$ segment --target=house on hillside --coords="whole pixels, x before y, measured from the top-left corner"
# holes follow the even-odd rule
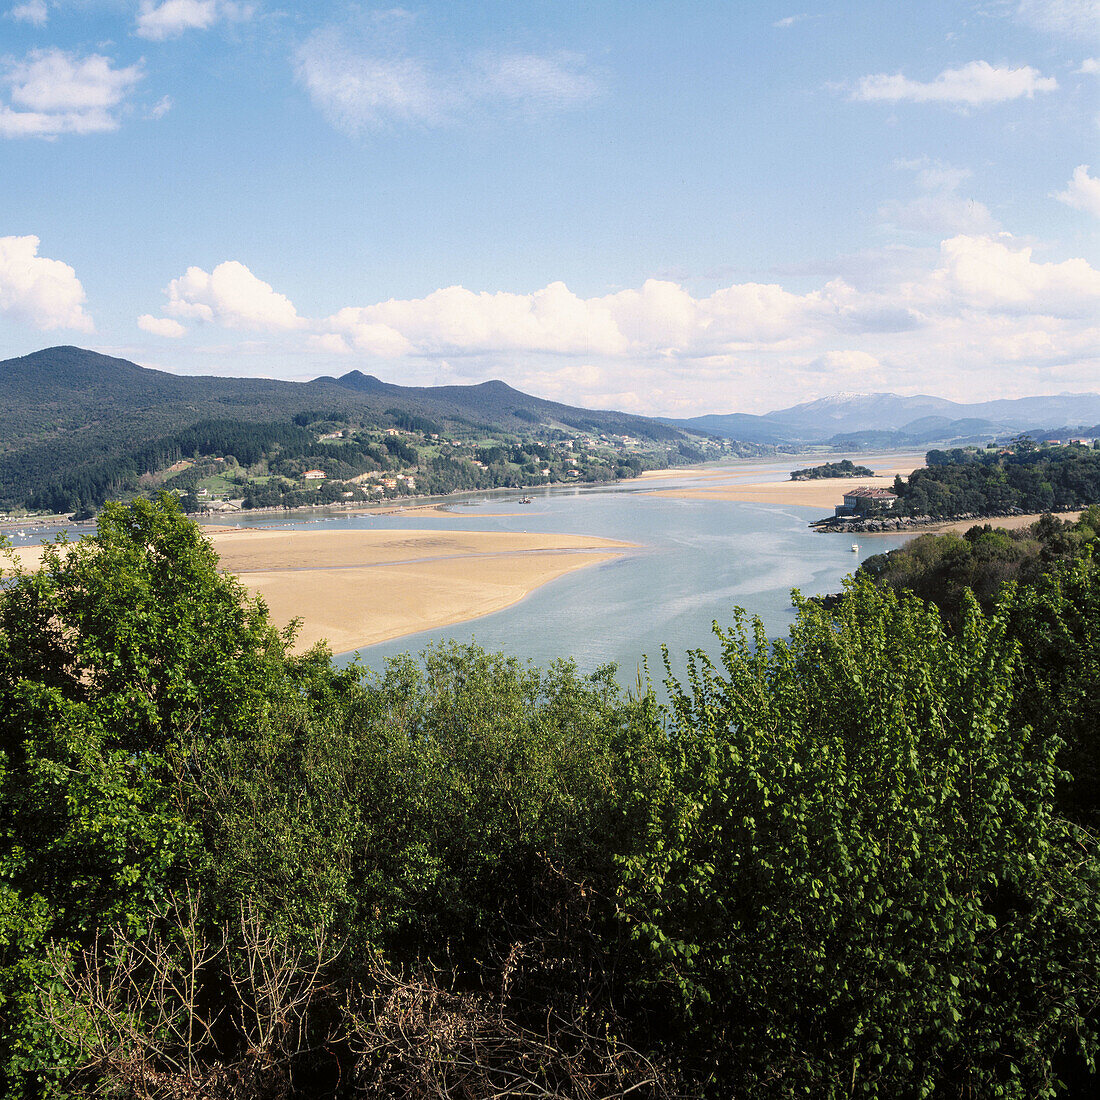
[[[303,477],[306,480],[318,480],[325,479],[326,475],[324,471],[319,469],[312,469],[304,472]]]
[[[897,495],[889,490],[877,487],[858,487],[845,492],[843,496],[843,503],[835,507],[835,514],[837,518],[859,515],[874,515],[892,511],[898,499]]]

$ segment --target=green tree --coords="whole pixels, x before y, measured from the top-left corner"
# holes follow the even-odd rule
[[[1054,815],[1056,733],[1032,730],[1010,719],[1017,656],[1003,611],[987,621],[972,602],[958,636],[947,637],[935,609],[861,582],[835,614],[796,598],[799,616],[788,641],[770,644],[757,620],[751,641],[743,624],[718,633],[724,652],[717,668],[700,652],[691,661],[687,687],[672,681],[664,781],[634,793],[652,811],[646,837],[624,861],[623,914],[652,967],[642,987],[664,1007],[688,1075],[710,1079],[716,1095],[788,1096],[1051,1095],[1055,1089],[1054,1057],[1078,1043],[1095,1055],[1100,943],[1095,839]]]
[[[82,942],[113,923],[139,928],[151,903],[181,881],[198,851],[199,835],[180,795],[180,778],[199,767],[207,749],[225,737],[246,735],[263,724],[277,685],[285,640],[268,624],[263,603],[249,599],[237,581],[218,572],[216,555],[170,495],[157,501],[104,507],[96,535],[71,544],[61,539],[47,547],[40,570],[13,572],[0,591],[0,853],[0,995],[3,1010],[0,1049],[11,1095],[18,1081],[64,1062],[34,1018],[34,988],[49,978],[42,946],[46,938]]]

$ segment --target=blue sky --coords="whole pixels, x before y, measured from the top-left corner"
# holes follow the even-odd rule
[[[572,403],[670,415],[771,409],[839,391],[933,393],[962,400],[1100,388],[1100,0],[956,0],[923,4],[509,0],[384,6],[263,0],[0,0],[0,358],[71,342],[175,372],[306,378],[358,369],[401,384],[465,383],[500,377],[523,390]]]

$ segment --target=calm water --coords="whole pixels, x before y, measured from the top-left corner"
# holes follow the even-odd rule
[[[794,617],[789,590],[797,587],[806,594],[835,591],[863,557],[902,545],[904,537],[864,537],[859,555],[851,553],[851,537],[813,533],[806,524],[824,514],[822,509],[657,497],[643,491],[638,482],[605,487],[567,487],[534,492],[532,505],[518,506],[519,493],[467,498],[466,503],[448,499],[463,518],[418,520],[393,516],[342,516],[289,524],[281,517],[250,517],[246,523],[313,529],[395,528],[554,532],[599,536],[639,544],[620,559],[572,573],[544,586],[511,608],[444,630],[426,631],[360,650],[362,662],[378,668],[389,655],[419,650],[434,640],[455,639],[545,663],[557,657],[572,657],[585,672],[614,661],[624,685],[632,685],[644,654],[659,675],[661,643],[667,644],[679,670],[685,649],[702,647],[713,652],[711,622],[729,623],[736,606],[762,618],[771,636],[785,634]],[[790,460],[750,466],[753,480],[786,479]],[[645,490],[660,487],[662,482],[646,481]]]
[[[806,524],[824,514],[823,509],[656,497],[644,490],[683,483],[682,479],[595,487],[571,486],[532,492],[533,504],[518,506],[519,492],[446,499],[458,514],[453,518],[414,519],[398,516],[336,516],[288,522],[283,516],[241,516],[240,524],[295,529],[359,529],[384,528],[556,532],[599,536],[638,544],[638,548],[611,562],[581,570],[547,584],[513,607],[448,629],[410,635],[359,651],[364,663],[378,668],[389,655],[419,650],[436,640],[455,639],[545,663],[557,657],[573,657],[584,672],[613,661],[625,686],[632,686],[644,654],[658,679],[661,673],[660,644],[667,644],[679,673],[685,650],[701,647],[716,653],[710,630],[713,619],[728,625],[737,606],[761,617],[771,637],[785,634],[794,618],[789,591],[798,587],[805,595],[835,591],[863,557],[903,545],[904,536],[862,536],[860,555],[851,553],[851,536],[816,534]],[[755,481],[785,480],[792,465],[789,459],[781,463],[737,465]],[[45,528],[12,534],[16,546],[39,541],[56,532]],[[87,527],[69,527],[70,537],[78,537]],[[887,464],[875,457],[863,460],[873,467]],[[211,523],[237,524],[238,518]]]

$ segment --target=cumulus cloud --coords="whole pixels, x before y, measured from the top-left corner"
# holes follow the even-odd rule
[[[189,30],[205,30],[220,21],[238,21],[250,18],[253,9],[251,5],[220,0],[163,0],[159,3],[154,0],[142,0],[136,20],[135,35],[158,42],[177,37]]]
[[[1077,209],[1085,211],[1100,219],[1100,178],[1090,177],[1088,165],[1078,165],[1065,190],[1054,195],[1057,200]]]
[[[0,103],[0,137],[38,136],[51,137],[66,133],[84,134],[118,129],[118,109],[143,76],[141,63],[117,69],[109,58],[95,54],[83,58],[59,49],[33,50],[23,60],[8,60],[0,77],[0,85],[7,86],[9,103]]]
[[[459,286],[446,287],[417,300],[393,300],[364,307],[347,307],[326,320],[325,327],[346,337],[356,349],[375,355],[479,355],[526,351],[565,356],[592,355],[615,357],[638,353],[668,357],[697,356],[789,340],[800,325],[819,315],[842,313],[844,307],[832,298],[839,286],[831,285],[824,293],[798,296],[772,284],[737,284],[698,300],[673,281],[650,279],[638,289],[628,289],[602,297],[582,299],[558,281],[531,293],[475,292]]]
[[[190,267],[182,277],[172,280],[166,291],[169,300],[164,310],[173,317],[217,323],[225,327],[274,331],[287,331],[303,327],[305,322],[299,317],[289,299],[258,278],[241,262],[227,261],[218,265],[209,273],[198,267]]]
[[[1100,308],[1100,272],[1079,258],[1047,263],[1035,262],[1031,247],[1012,248],[1009,242],[988,238],[960,236],[942,242],[940,264],[926,288],[931,300],[939,295],[939,307],[969,308],[988,313],[1025,313],[1064,318],[1096,316]]]
[[[308,342],[310,347],[317,351],[340,355],[352,355],[352,350],[342,336],[334,333],[325,333],[310,336]]]
[[[558,281],[532,293],[475,292],[457,285],[417,298],[342,309],[318,325],[358,351],[382,358],[488,356],[515,353],[606,358],[649,357],[671,361],[803,347],[856,334],[870,337],[911,332],[979,310],[989,313],[1037,313],[1051,317],[1078,318],[1100,309],[1100,274],[1080,258],[1052,264],[1035,261],[1032,250],[995,237],[959,235],[942,242],[936,268],[920,280],[885,291],[857,291],[841,279],[830,280],[821,289],[798,295],[776,284],[741,283],[718,289],[707,297],[696,297],[674,282],[650,279],[640,287],[584,300]]]
[[[1100,58],[1091,57],[1083,60],[1081,64],[1075,72],[1079,74],[1092,75],[1100,75]]]
[[[970,62],[960,68],[945,70],[929,82],[914,81],[901,74],[875,74],[862,77],[852,95],[853,99],[863,101],[934,103],[967,106],[984,106],[1025,97],[1032,98],[1036,93],[1056,90],[1058,86],[1055,77],[1045,77],[1037,70],[1029,66],[1017,68],[995,67],[983,60]]]
[[[1100,272],[1081,258],[1046,260],[1005,232],[954,234],[934,249],[908,250],[906,263],[867,266],[855,285],[836,274],[799,293],[777,283],[737,282],[701,294],[671,279],[655,279],[609,293],[583,297],[558,280],[528,292],[444,287],[420,297],[344,306],[325,318],[300,318],[289,301],[238,263],[219,264],[211,274],[195,267],[170,285],[165,318],[144,319],[144,326],[172,318],[268,332],[271,345],[338,359],[357,357],[371,370],[407,384],[437,384],[500,377],[526,391],[591,407],[621,407],[651,413],[766,408],[840,389],[896,389],[966,397],[975,389],[1008,395],[1051,386],[1095,388],[1100,351]],[[966,170],[924,160],[907,165],[930,187],[959,187],[967,178]]]
[[[39,238],[35,236],[0,237],[0,313],[42,329],[68,328],[86,332],[93,332],[92,319],[84,312],[85,292],[72,267],[64,262],[38,256]]]
[[[294,58],[295,75],[317,108],[338,128],[355,133],[401,123],[435,126],[460,119],[469,112],[518,107],[527,111],[545,112],[578,107],[599,94],[599,84],[582,54],[486,53],[442,61],[431,58],[428,51],[407,50],[402,43],[394,44],[392,35],[377,34],[365,37],[344,26],[327,26],[316,31],[299,47]],[[405,14],[391,11],[390,17]],[[370,27],[378,29],[378,19]]]
[[[159,318],[149,314],[140,315],[137,322],[139,328],[154,335],[171,338],[180,338],[186,334],[186,328],[176,320],[169,318]]]
[[[27,22],[39,27],[44,26],[48,19],[48,10],[45,0],[28,0],[28,2],[13,6],[8,13],[9,17],[17,21]]]

